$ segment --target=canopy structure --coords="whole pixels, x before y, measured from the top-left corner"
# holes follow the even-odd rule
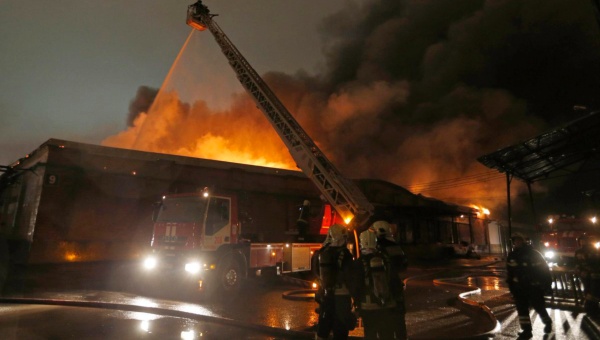
[[[549,131],[525,141],[499,150],[495,152],[479,157],[478,161],[490,168],[503,173],[508,173],[529,183],[544,179],[560,173],[572,174],[588,168],[590,164],[600,161],[600,113],[594,112],[586,116],[571,122],[564,126]]]
[[[575,120],[561,127],[556,128],[517,144],[509,146],[489,154],[479,157],[478,161],[487,167],[507,174],[507,196],[509,213],[509,233],[511,227],[510,182],[513,177],[519,178],[528,184],[531,198],[531,183],[553,177],[564,175],[571,176],[586,171],[600,171],[600,113],[597,111]],[[591,195],[599,192],[598,187],[590,187],[588,191]]]

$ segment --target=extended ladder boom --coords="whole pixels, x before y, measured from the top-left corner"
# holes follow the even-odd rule
[[[373,214],[373,206],[354,183],[350,180],[343,177],[289,112],[220,28],[212,19],[215,15],[211,14],[206,6],[200,0],[188,7],[187,24],[200,31],[207,29],[211,32],[236,74],[240,82],[252,97],[287,147],[291,155],[301,170],[313,181],[325,198],[351,228],[356,229],[364,225]]]

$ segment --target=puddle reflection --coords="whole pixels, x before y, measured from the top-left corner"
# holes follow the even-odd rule
[[[466,284],[471,287],[477,287],[482,290],[491,291],[497,291],[505,288],[505,283],[502,278],[493,276],[475,276],[473,277],[468,277],[466,280]]]

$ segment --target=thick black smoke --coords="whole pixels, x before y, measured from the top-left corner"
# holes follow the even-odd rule
[[[345,172],[353,176],[383,178],[399,184],[409,184],[465,176],[483,170],[475,160],[480,156],[531,137],[543,131],[579,117],[583,113],[572,110],[577,104],[598,110],[600,106],[600,35],[594,7],[590,1],[536,0],[491,0],[405,1],[374,0],[351,6],[327,19],[320,28],[326,43],[327,68],[315,87],[308,89],[306,98],[317,96],[328,99],[320,110],[300,109],[311,113],[306,123],[324,143]],[[430,192],[426,194],[443,198],[466,198],[472,194],[468,188],[458,188],[451,192]],[[497,192],[487,204],[493,207],[506,201],[500,194],[503,189],[501,180],[494,188],[479,188]],[[332,103],[340,105],[341,109],[332,109]]]
[[[598,106],[597,94],[600,87],[597,75],[600,70],[600,36],[592,2],[588,1],[537,0],[529,1],[512,0],[498,1],[467,0],[451,1],[403,1],[373,0],[358,8],[350,8],[326,20],[321,29],[328,42],[326,49],[329,69],[326,78],[332,89],[339,89],[350,83],[366,83],[380,81],[409,80],[412,88],[408,106],[412,111],[426,103],[437,102],[460,86],[476,89],[504,89],[517,98],[527,101],[528,113],[539,117],[550,123],[563,122],[572,118],[572,105]],[[439,116],[456,116],[460,112],[434,112]],[[426,119],[410,115],[417,120]]]
[[[467,177],[489,170],[476,161],[478,157],[534,136],[548,129],[577,118],[581,113],[573,110],[573,105],[600,108],[600,34],[591,1],[583,0],[568,1],[560,0],[368,0],[348,3],[347,8],[325,20],[320,28],[324,40],[325,68],[319,75],[268,73],[264,78],[292,113],[344,175],[351,178],[376,178],[407,186],[420,183]],[[208,151],[205,141],[219,139],[231,149],[254,149],[250,143],[272,132],[247,96],[237,96],[230,110],[224,110],[230,132],[220,132],[218,118],[201,102],[189,106],[175,105],[177,109],[164,116],[160,129],[146,129],[148,137],[159,136],[148,144],[163,147],[163,151],[194,154],[199,150]],[[449,187],[444,190],[423,190],[418,193],[462,204],[476,203],[503,212],[506,200],[504,183],[501,179],[493,182],[482,180],[478,185]],[[129,122],[150,103],[156,92],[141,87],[132,105]],[[243,122],[253,115],[252,128],[236,129],[236,122]],[[245,143],[234,145],[241,130],[249,133]],[[268,140],[278,143],[274,133]]]
[[[137,91],[135,98],[130,102],[129,108],[129,112],[127,118],[127,126],[131,128],[134,124],[133,123],[140,113],[148,112],[158,93],[159,89],[152,88],[145,86],[140,86]]]

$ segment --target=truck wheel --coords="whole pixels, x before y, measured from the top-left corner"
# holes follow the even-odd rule
[[[232,293],[237,293],[241,288],[242,283],[243,279],[243,273],[242,268],[239,262],[233,256],[229,256],[224,259],[220,267],[218,277],[218,284],[223,293],[229,294]]]

